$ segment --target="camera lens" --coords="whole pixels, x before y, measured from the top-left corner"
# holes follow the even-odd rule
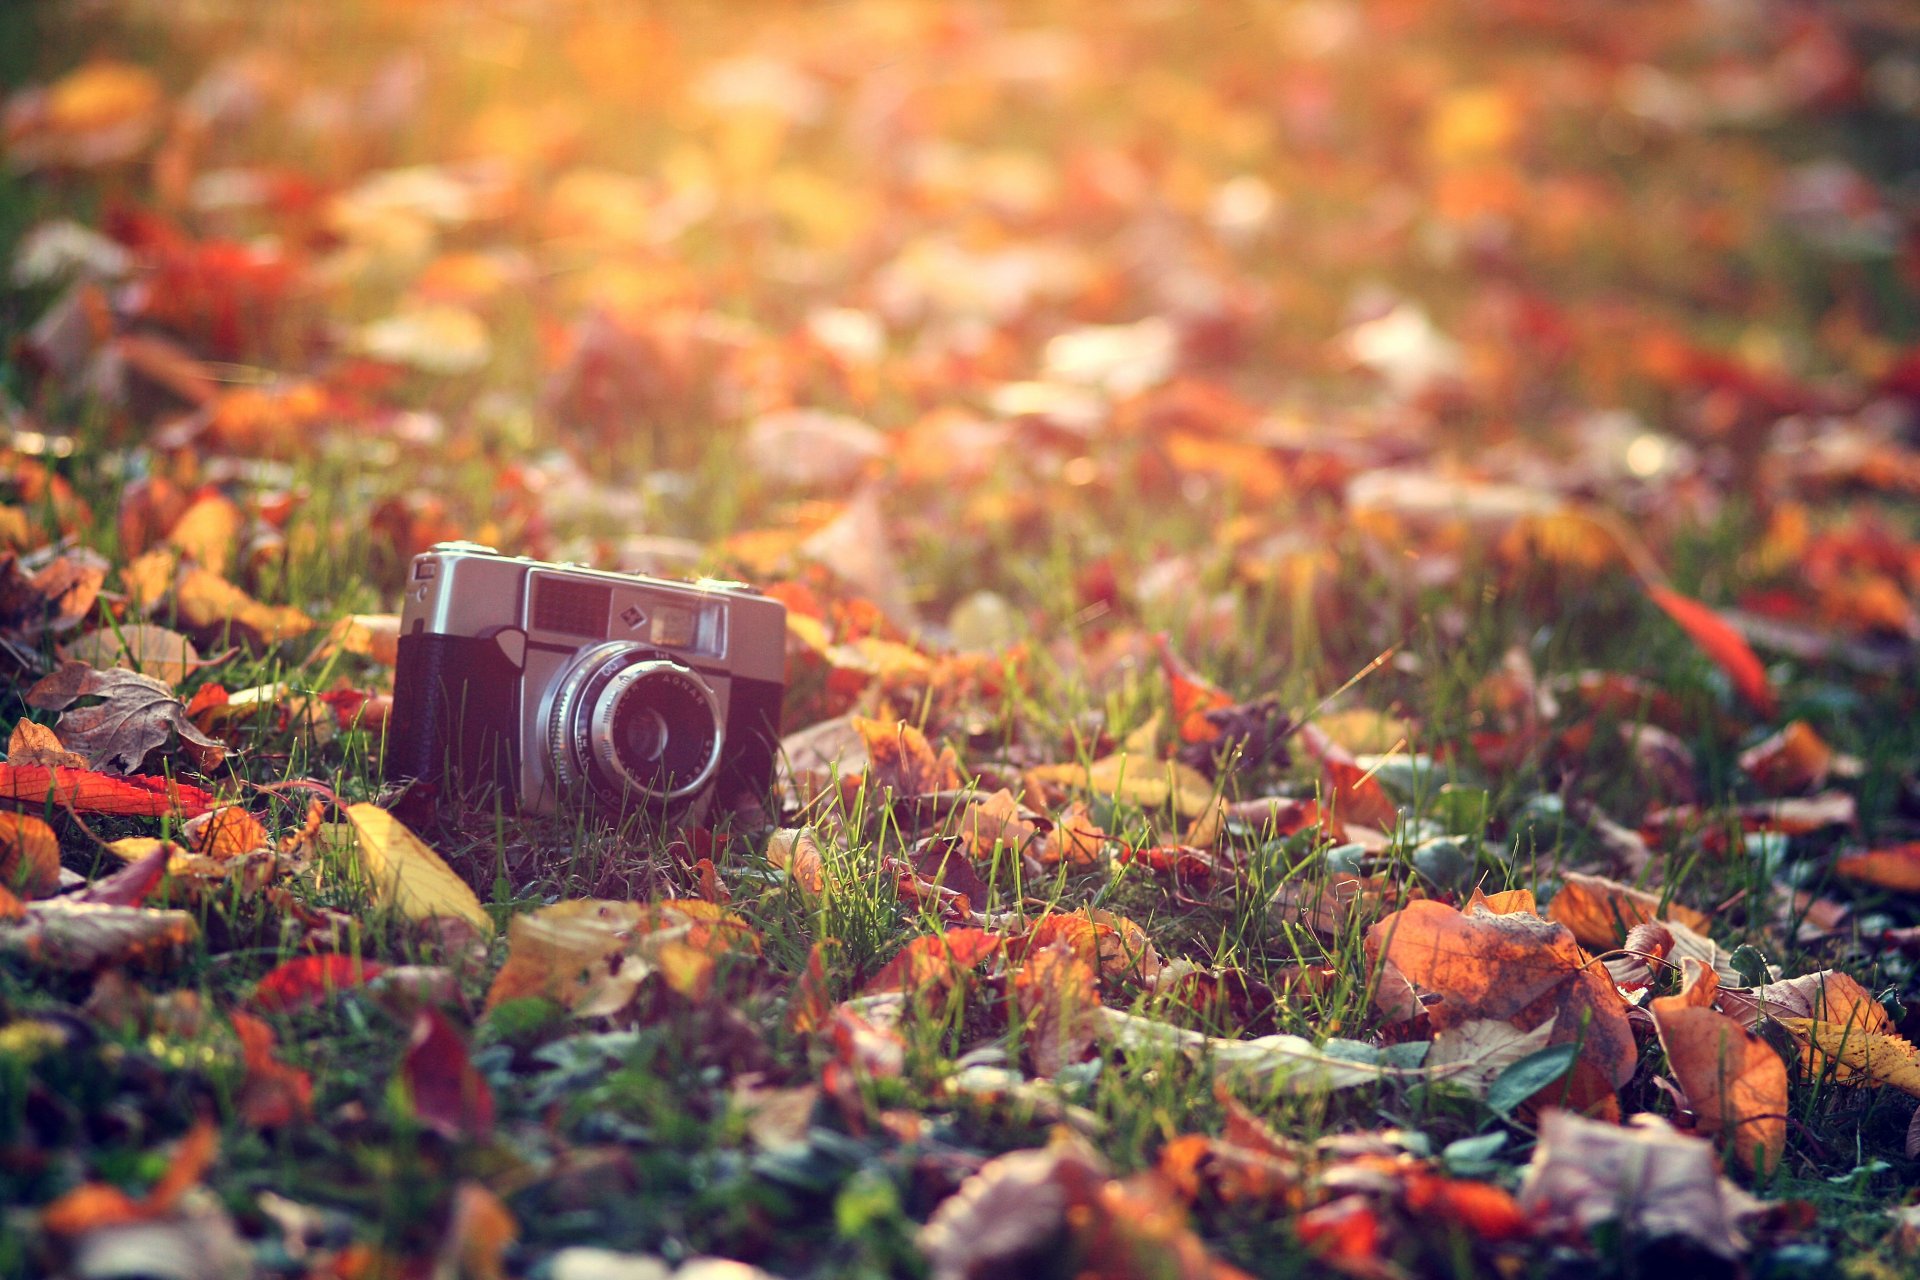
[[[652,793],[671,795],[702,779],[718,748],[718,727],[705,683],[677,664],[661,663],[628,669],[636,673],[627,684],[609,689],[605,756],[630,783]]]
[[[692,795],[710,779],[719,761],[723,736],[718,701],[704,679],[690,668],[636,645],[612,643],[584,650],[557,684],[548,724],[553,764],[562,785],[585,782],[611,800],[634,794],[670,802]]]

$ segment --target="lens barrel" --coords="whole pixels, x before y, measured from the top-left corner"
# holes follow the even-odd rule
[[[584,650],[560,679],[548,721],[549,750],[562,788],[584,783],[614,802],[633,796],[669,803],[688,798],[708,783],[718,766],[724,734],[717,699],[704,679],[688,667],[641,646],[613,641]]]

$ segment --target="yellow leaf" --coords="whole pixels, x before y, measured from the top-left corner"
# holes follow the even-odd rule
[[[1196,770],[1179,762],[1136,758],[1122,752],[1096,761],[1089,765],[1066,764],[1038,767],[1028,774],[1037,782],[1081,788],[1152,810],[1171,803],[1181,817],[1196,818],[1211,810],[1215,792],[1205,777]]]
[[[349,806],[345,811],[358,837],[359,855],[379,901],[415,920],[447,915],[469,921],[484,934],[493,934],[493,922],[471,889],[419,837],[389,813],[368,802]]]
[[[489,1009],[506,1000],[535,996],[549,998],[571,1010],[591,1001],[613,974],[612,959],[624,951],[645,908],[639,903],[588,899],[562,902],[511,918],[508,926],[509,956],[487,993],[486,1004]]]
[[[0,811],[0,884],[29,898],[42,897],[52,892],[59,882],[60,858],[57,836],[45,821],[30,815]]]
[[[1779,1022],[1797,1036],[1810,1041],[1827,1056],[1863,1075],[1867,1084],[1889,1084],[1911,1095],[1920,1096],[1920,1050],[1901,1036],[1864,1031],[1855,1026],[1845,1026],[1802,1018],[1782,1018]]]

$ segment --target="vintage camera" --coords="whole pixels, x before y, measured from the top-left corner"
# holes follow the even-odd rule
[[[712,800],[764,799],[771,784],[784,682],[785,607],[743,584],[710,580],[683,582],[510,557],[473,543],[441,543],[412,561],[405,596],[385,761],[387,779],[419,778],[471,792],[492,788],[522,812],[549,812],[580,800],[616,814],[641,807],[697,818]]]

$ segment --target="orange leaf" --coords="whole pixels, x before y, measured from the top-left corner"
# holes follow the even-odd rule
[[[204,1117],[178,1142],[166,1170],[145,1196],[136,1201],[114,1186],[96,1183],[82,1184],[43,1209],[40,1226],[52,1235],[75,1235],[105,1227],[151,1220],[169,1213],[188,1189],[197,1184],[212,1164],[218,1149],[217,1129]]]
[[[1230,696],[1203,678],[1175,652],[1165,633],[1153,637],[1170,687],[1174,715],[1183,743],[1210,743],[1221,735],[1222,729],[1208,719],[1205,713],[1233,705]]]
[[[1650,1009],[1673,1074],[1685,1093],[1700,1130],[1728,1135],[1738,1159],[1751,1171],[1762,1174],[1776,1166],[1784,1151],[1786,1134],[1787,1076],[1785,1063],[1769,1044],[1710,1006],[1718,990],[1718,977],[1690,956],[1682,961],[1686,981],[1681,994],[1653,999]]]
[[[242,1012],[231,1014],[232,1026],[241,1043],[247,1073],[238,1102],[241,1115],[250,1124],[264,1128],[280,1127],[310,1115],[313,1084],[308,1073],[277,1060],[274,1055],[274,1032],[264,1020]]]
[[[1743,637],[1717,613],[1706,605],[1659,585],[1649,584],[1646,589],[1650,598],[1691,637],[1695,644],[1727,674],[1737,692],[1762,715],[1770,718],[1777,713],[1777,700],[1763,665]]]
[[[1920,892],[1920,842],[1908,842],[1882,849],[1845,854],[1836,859],[1835,870],[1839,875],[1883,888],[1909,893]]]
[[[943,991],[952,986],[977,965],[1000,950],[1002,940],[999,935],[975,928],[956,928],[939,935],[928,935],[914,939],[865,986],[866,995],[900,990],[915,994],[932,989]]]
[[[112,776],[92,771],[40,766],[0,764],[0,799],[34,805],[51,802],[80,811],[133,816],[196,815],[212,808],[213,796],[198,788],[147,775]]]
[[[1613,949],[1634,926],[1656,920],[1675,920],[1704,935],[1712,924],[1706,915],[1672,900],[1662,903],[1658,896],[1599,876],[1568,872],[1563,887],[1548,905],[1548,917],[1566,926],[1583,946],[1600,949]]]
[[[28,898],[44,897],[59,884],[60,859],[57,835],[43,820],[29,815],[0,810],[0,882],[11,889],[17,888]]]
[[[923,732],[904,722],[891,723],[855,716],[851,723],[867,747],[870,763],[867,774],[876,787],[890,790],[902,797],[954,790],[962,784],[957,758],[950,747],[936,756]]]
[[[1025,1039],[1029,1058],[1038,1076],[1051,1077],[1063,1067],[1083,1059],[1098,1030],[1094,1012],[1101,1004],[1095,967],[1067,943],[1063,942],[1029,954],[1025,963],[1012,979],[1013,1000],[1025,1024]]]

